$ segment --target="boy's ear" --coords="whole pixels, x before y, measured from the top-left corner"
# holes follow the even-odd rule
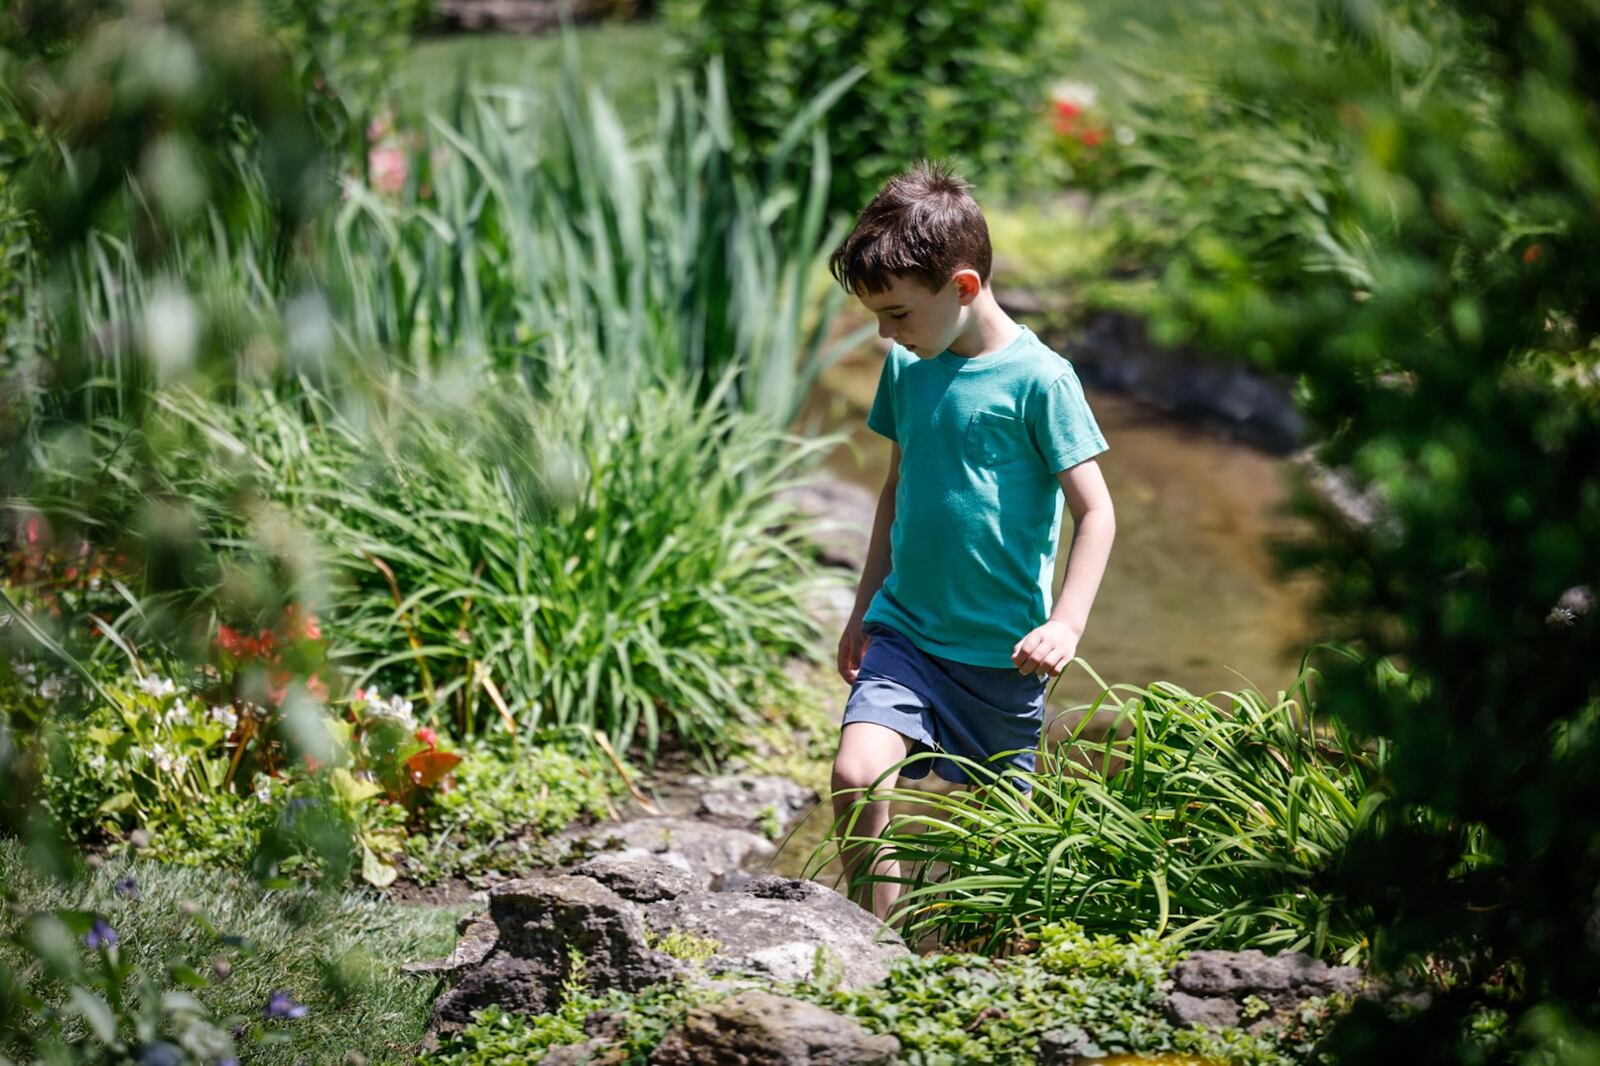
[[[982,281],[978,273],[970,267],[955,271],[952,280],[956,287],[959,300],[963,306],[969,305],[981,291]]]

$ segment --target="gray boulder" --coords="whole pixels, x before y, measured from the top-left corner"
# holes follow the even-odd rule
[[[1161,1006],[1168,1019],[1179,1025],[1236,1026],[1244,1023],[1246,999],[1258,1000],[1268,1009],[1247,1027],[1252,1031],[1274,1028],[1290,1020],[1294,1011],[1306,1000],[1338,993],[1355,995],[1362,988],[1363,976],[1355,967],[1333,967],[1303,952],[1269,956],[1257,950],[1237,951],[1195,951],[1170,972],[1173,988]]]
[[[657,854],[637,849],[629,849],[618,852],[603,852],[573,868],[572,874],[592,878],[628,900],[640,903],[650,903],[672,898],[703,887],[703,879],[683,855],[669,852]]]
[[[759,976],[768,980],[797,981],[811,975],[818,952],[846,987],[873,983],[887,974],[894,959],[910,954],[898,934],[837,893],[813,882],[775,877],[758,878],[734,892],[712,892],[699,887],[682,870],[657,856],[637,853],[595,858],[584,865],[588,875],[562,873],[510,882],[491,890],[489,915],[463,924],[474,936],[473,944],[424,972],[440,973],[452,984],[436,1001],[425,1047],[467,1024],[473,1011],[492,1004],[519,1013],[547,1013],[560,1005],[563,984],[571,974],[571,952],[580,952],[589,989],[637,991],[674,975],[704,980],[722,974]],[[692,961],[658,950],[664,938],[675,931],[712,942],[710,956]]]
[[[902,939],[872,915],[829,888],[812,881],[768,876],[752,879],[733,892],[692,893],[646,907],[646,920],[653,930],[677,930],[717,941],[721,946],[705,963],[706,973],[739,973],[763,976],[779,982],[797,982],[811,976],[819,951],[841,970],[841,987],[867,986],[885,978],[896,959],[910,954]]]
[[[649,1060],[656,1066],[695,1066],[712,1063],[734,1066],[887,1066],[896,1060],[901,1046],[893,1036],[871,1034],[861,1024],[814,1005],[752,989],[690,1012],[683,1025],[666,1036]]]
[[[1303,953],[1286,953],[1270,957],[1256,949],[1238,952],[1197,951],[1174,967],[1171,975],[1178,990],[1196,995],[1241,998],[1254,994],[1270,1003],[1277,993],[1292,992],[1301,999],[1338,992],[1354,993],[1361,980],[1361,972],[1353,967],[1329,967],[1325,962]]]
[[[705,888],[718,888],[726,876],[749,864],[770,858],[775,852],[774,845],[765,838],[746,829],[712,824],[689,818],[669,815],[643,818],[581,830],[564,838],[568,846],[579,856],[612,849],[629,849],[654,855],[670,862],[679,862],[671,856],[681,857]]]
[[[1182,992],[1172,992],[1164,1002],[1163,1008],[1167,1017],[1173,1024],[1181,1026],[1205,1026],[1213,1028],[1237,1027],[1241,1019],[1241,1006],[1230,999],[1218,997],[1201,997]]]
[[[591,878],[559,874],[508,882],[491,890],[489,916],[495,927],[495,943],[476,965],[458,968],[449,974],[456,982],[436,1002],[429,1026],[430,1042],[467,1024],[473,1011],[494,1004],[511,1011],[533,1014],[547,1013],[560,1005],[561,987],[571,972],[571,950],[581,952],[589,986],[636,991],[683,969],[683,964],[648,947],[639,907]]]
[[[816,792],[787,778],[775,775],[754,776],[690,777],[686,783],[701,789],[696,813],[703,817],[713,818],[759,833],[768,810],[772,811],[781,827],[785,829],[814,808],[818,801]]]

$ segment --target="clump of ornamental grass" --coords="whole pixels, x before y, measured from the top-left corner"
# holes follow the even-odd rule
[[[1189,947],[1304,951],[1351,964],[1365,959],[1370,918],[1331,888],[1328,875],[1351,834],[1383,801],[1375,783],[1383,759],[1317,711],[1309,696],[1314,671],[1304,671],[1294,688],[1272,700],[1251,689],[1200,696],[1166,683],[1108,686],[1084,711],[1082,725],[1030,775],[1008,769],[1005,780],[985,790],[940,794],[882,787],[869,794],[921,807],[893,818],[883,837],[889,853],[900,860],[905,888],[895,915],[909,941],[937,942],[993,953],[1055,921],[1071,921],[1096,934],[1136,935],[1147,931]],[[1110,711],[1114,722],[1102,740],[1088,735],[1096,711]],[[1011,787],[1025,777],[1032,793]]]
[[[322,619],[335,664],[349,664],[349,684],[402,692],[419,700],[419,717],[465,738],[503,727],[575,726],[602,732],[619,751],[637,741],[650,759],[664,740],[709,757],[782,685],[785,658],[815,653],[821,636],[804,603],[823,577],[783,491],[804,475],[829,441],[799,441],[724,402],[731,373],[704,399],[672,380],[611,390],[598,363],[575,356],[537,391],[520,376],[488,374],[412,383],[376,374],[369,388],[336,395],[304,381],[291,397],[260,389],[224,405],[178,389],[154,395],[152,417],[138,430],[107,421],[85,434],[74,464],[61,464],[53,490],[65,501],[95,499],[89,520],[113,528],[155,505],[182,511],[204,560],[190,565],[215,575],[219,589],[290,545],[305,574],[324,574]]]

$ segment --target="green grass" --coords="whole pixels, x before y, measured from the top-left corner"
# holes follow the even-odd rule
[[[0,839],[0,879],[27,910],[72,908],[99,911],[120,934],[122,951],[131,952],[145,969],[158,974],[169,959],[182,958],[205,974],[214,955],[232,959],[231,973],[197,993],[216,1014],[258,1020],[270,993],[282,988],[311,1009],[304,1019],[271,1023],[271,1029],[288,1037],[283,1043],[241,1047],[241,1062],[255,1066],[283,1063],[339,1063],[353,1050],[373,1064],[410,1062],[426,1021],[433,980],[402,974],[400,964],[447,955],[455,943],[454,922],[467,907],[399,906],[362,893],[320,896],[304,891],[267,891],[249,880],[205,870],[181,869],[144,861],[110,862],[71,886],[44,881],[31,869],[18,842]],[[182,908],[192,903],[220,935],[245,937],[245,948],[229,948]],[[111,883],[127,873],[136,879],[142,897],[136,902],[117,897]],[[17,966],[21,960],[0,944],[0,960]]]
[[[475,34],[416,40],[395,77],[394,92],[399,116],[416,121],[431,111],[445,111],[460,84],[552,91],[559,89],[562,72],[562,42],[560,34],[533,36]],[[602,90],[614,103],[627,129],[639,130],[655,112],[656,80],[673,72],[666,31],[652,22],[636,23],[604,23],[572,30],[586,86]]]

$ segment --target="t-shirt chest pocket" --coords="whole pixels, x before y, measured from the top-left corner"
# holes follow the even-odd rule
[[[963,434],[963,455],[973,465],[991,468],[1001,467],[1027,458],[1030,446],[1025,423],[1020,417],[989,411],[978,411],[968,421]]]

